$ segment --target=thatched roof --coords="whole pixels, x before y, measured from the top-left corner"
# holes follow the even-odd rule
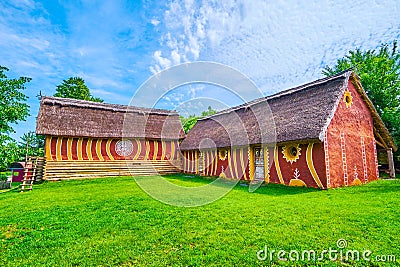
[[[372,114],[375,128],[384,134],[385,142],[391,147],[396,148],[394,143],[378,114],[362,88],[358,78],[350,70],[333,76],[324,78],[298,87],[283,91],[273,95],[255,100],[220,112],[214,115],[200,119],[187,135],[186,139],[182,142],[180,148],[184,150],[189,150],[205,148],[238,146],[252,144],[284,143],[293,141],[300,142],[318,141],[322,143],[324,134],[333,116],[342,95],[350,79],[361,94]]]
[[[53,97],[42,97],[40,107],[37,123],[36,133],[41,135],[102,138],[122,138],[120,137],[163,139],[181,139],[185,137],[180,121],[178,113],[175,111],[147,108],[143,108],[112,104],[99,103],[73,99]]]

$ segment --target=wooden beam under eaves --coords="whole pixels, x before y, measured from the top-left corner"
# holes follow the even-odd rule
[[[374,128],[374,132],[376,143],[382,147],[386,149],[388,149],[388,147],[386,143],[375,127]]]

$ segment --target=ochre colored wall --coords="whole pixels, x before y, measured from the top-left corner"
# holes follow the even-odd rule
[[[268,147],[263,145],[264,155],[264,181],[267,183],[280,183],[288,185],[300,185],[319,188],[326,188],[326,182],[323,145],[320,143],[311,143],[307,144],[291,144],[287,146],[298,145],[300,149],[300,153],[297,159],[291,162],[284,158],[283,150],[284,146]],[[232,150],[226,149],[227,153],[226,158],[220,156],[221,149],[215,150],[208,150],[203,152],[204,158],[204,169],[203,173],[198,173],[199,155],[199,151],[182,151],[182,161],[183,171],[187,173],[195,173],[207,176],[222,176],[235,179],[250,180],[254,180],[253,148],[244,147],[240,148],[233,148]]]
[[[178,147],[178,141],[173,141],[148,140],[138,139],[131,139],[132,147],[131,153],[125,156],[120,151],[119,155],[116,148],[117,144],[120,140],[116,139],[102,139],[80,138],[56,137],[46,137],[46,159],[49,160],[59,161],[66,160],[105,160],[103,161],[132,159],[143,160],[160,160],[177,159],[177,155],[176,151]]]
[[[363,183],[377,179],[376,147],[373,130],[373,121],[369,110],[351,82],[348,83],[347,90],[351,95],[352,99],[351,105],[346,105],[343,95],[334,116],[328,127],[324,141],[327,165],[327,176],[329,176],[328,187],[333,188],[333,187],[344,186]]]

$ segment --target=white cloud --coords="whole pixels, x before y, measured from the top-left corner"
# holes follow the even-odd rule
[[[173,50],[171,53],[171,56],[173,64],[176,65],[180,63],[181,63],[180,55],[179,54],[177,50]]]
[[[351,2],[345,0],[332,2],[327,0],[299,1],[212,1],[207,0],[200,2],[175,0],[171,2],[163,18],[167,31],[162,38],[159,53],[166,57],[156,57],[154,66],[158,71],[164,69],[168,58],[172,64],[177,64],[179,55],[180,62],[203,60],[217,61],[236,68],[248,76],[267,94],[316,79],[321,77],[321,68],[327,64],[332,64],[339,58],[345,55],[347,51],[360,47],[364,49],[373,49],[382,42],[389,42],[400,37],[400,28],[398,20],[400,16],[400,7],[396,0],[367,3]]]
[[[159,25],[160,21],[156,19],[152,19],[151,22],[152,25],[157,26]]]
[[[162,51],[160,50],[158,50],[154,52],[153,56],[155,60],[159,63],[160,68],[156,69],[157,71],[155,72],[157,72],[161,69],[165,69],[170,67],[171,65],[171,60],[170,60],[167,58],[162,56]]]

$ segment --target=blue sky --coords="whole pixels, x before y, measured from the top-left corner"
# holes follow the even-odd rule
[[[18,137],[27,131],[35,129],[35,117],[38,111],[38,101],[35,96],[41,91],[43,95],[54,95],[56,85],[69,77],[78,76],[84,78],[92,93],[110,103],[128,104],[137,89],[155,73],[181,63],[200,61],[213,61],[231,66],[250,78],[259,88],[266,95],[320,78],[322,67],[331,65],[348,51],[359,47],[363,49],[374,49],[382,43],[389,42],[400,37],[400,4],[398,0],[386,1],[311,0],[307,1],[208,1],[120,1],[116,0],[106,1],[83,0],[79,1],[50,0],[46,1],[22,0],[0,0],[0,65],[10,68],[9,77],[27,76],[34,79],[26,86],[32,116],[15,127],[17,133],[13,136]],[[193,113],[206,108],[209,103],[218,108],[239,104],[239,100],[222,89],[215,86],[193,84],[180,87],[169,94],[159,103],[158,107],[188,111]],[[198,99],[212,99],[205,104]]]

